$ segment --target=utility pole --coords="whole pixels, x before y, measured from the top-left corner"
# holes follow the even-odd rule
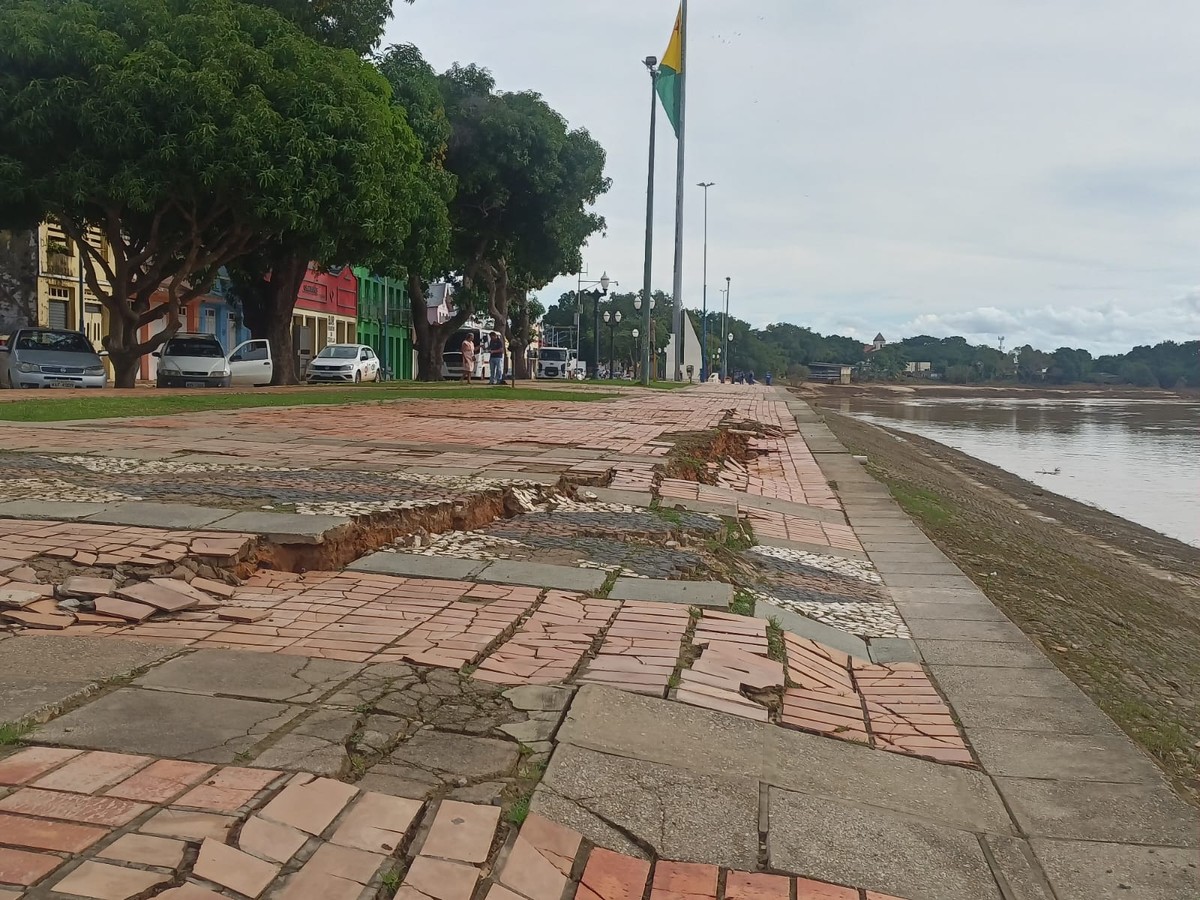
[[[729,307],[731,287],[731,277],[726,278],[727,286],[725,292],[725,305],[724,314],[722,320],[722,332],[721,336],[722,346],[722,380],[727,382],[728,376],[728,364],[727,321],[729,313]]]
[[[704,190],[704,225],[703,258],[702,326],[701,331],[701,354],[700,377],[701,383],[706,383],[708,374],[707,319],[707,262],[708,240],[708,189],[716,184],[712,182],[702,182],[696,185]]]
[[[644,63],[649,70],[651,81],[651,104],[647,190],[647,199],[642,317],[643,331],[646,337],[646,344],[642,354],[641,384],[649,386],[653,373],[651,366],[654,361],[652,318],[652,272],[654,205],[658,66],[656,57],[650,56],[645,58]]]
[[[680,15],[681,65],[679,74],[680,88],[678,119],[674,266],[673,293],[673,317],[672,321],[675,343],[674,380],[682,381],[684,372],[683,279],[684,208],[686,111],[686,89],[689,76],[687,57],[688,31],[688,0],[681,0]]]

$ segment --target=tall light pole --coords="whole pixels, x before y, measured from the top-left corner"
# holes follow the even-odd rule
[[[580,348],[581,326],[581,315],[584,311],[583,298],[590,295],[594,302],[594,325],[593,372],[598,373],[600,329],[600,312],[599,303],[601,297],[607,295],[610,287],[618,286],[619,282],[611,280],[605,271],[599,280],[584,280],[583,275],[587,273],[585,269],[578,274],[577,295],[577,308],[575,316],[576,334],[576,358],[578,358]],[[599,286],[600,290],[585,293],[582,288],[586,286]]]
[[[731,289],[731,277],[726,278],[727,285],[725,293],[725,305],[724,314],[722,320],[722,340],[724,348],[722,355],[722,381],[727,380],[728,374],[728,347],[725,343],[728,314],[729,314],[729,301]],[[732,340],[732,334],[728,337]]]
[[[707,319],[707,261],[708,239],[708,188],[715,186],[715,182],[702,182],[696,185],[704,190],[704,235],[703,258],[703,288],[701,342],[701,356],[700,377],[701,383],[706,383],[708,375]]]
[[[648,386],[651,380],[657,378],[657,359],[655,345],[655,324],[651,314],[655,307],[655,298],[651,295],[648,303],[644,303],[641,296],[635,296],[634,305],[636,311],[642,314],[644,326],[648,321],[648,329],[645,333],[647,345],[643,350],[642,357],[644,367],[649,366],[650,371],[646,372],[644,368],[641,379],[642,384]]]
[[[603,320],[610,330],[609,380],[613,380],[615,376],[615,330],[622,320],[623,316],[619,309],[613,314],[606,310],[603,314]]]
[[[642,372],[641,383],[646,386],[650,385],[653,348],[651,321],[652,297],[652,273],[654,201],[657,101],[658,62],[656,57],[650,56],[643,59],[644,65],[648,68],[651,80],[651,104],[649,146],[649,158],[647,188],[647,203],[645,237],[643,301],[640,306],[635,300],[635,308],[643,308],[643,329],[647,337],[646,347],[642,357]]]

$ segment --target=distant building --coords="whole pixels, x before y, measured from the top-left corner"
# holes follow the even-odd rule
[[[863,349],[865,353],[873,353],[881,350],[888,344],[882,333],[878,333],[875,337],[872,343],[863,345]]]
[[[359,343],[371,346],[395,379],[408,380],[413,377],[413,344],[411,334],[411,321],[406,286],[402,280],[374,275],[364,268],[354,267],[359,289],[357,339]]]
[[[813,362],[808,365],[809,371],[808,381],[832,384],[851,384],[854,367],[853,365],[823,362]]]
[[[86,282],[79,248],[54,221],[45,221],[33,229],[18,231],[0,231],[0,331],[6,333],[18,327],[36,326],[82,331],[98,350],[107,328],[107,312]],[[92,226],[87,233],[86,242],[112,264],[114,259],[101,230]]]
[[[905,366],[905,374],[920,376],[929,374],[932,368],[932,362],[925,362],[908,362]]]

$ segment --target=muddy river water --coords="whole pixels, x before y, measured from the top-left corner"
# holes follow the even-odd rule
[[[1004,469],[1049,490],[1108,511],[1188,543],[1200,547],[1200,402],[1115,399],[1052,399],[904,398],[893,400],[852,399],[824,404],[836,411],[930,438]]]

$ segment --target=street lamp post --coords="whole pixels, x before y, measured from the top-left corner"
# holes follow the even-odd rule
[[[614,358],[615,344],[615,330],[622,320],[622,314],[619,309],[613,314],[606,310],[603,314],[603,320],[610,330],[609,381],[614,379],[615,362]]]
[[[640,377],[641,363],[641,348],[640,339],[641,333],[639,329],[635,327],[632,330],[631,334],[633,338],[635,347],[634,360],[635,377]]]
[[[593,364],[593,371],[598,377],[599,349],[600,310],[599,306],[600,298],[608,294],[610,287],[619,286],[619,282],[611,280],[605,271],[599,280],[586,280],[582,277],[586,272],[582,271],[578,273],[577,294],[577,308],[575,316],[576,334],[576,359],[579,357],[581,333],[581,314],[585,313],[583,301],[584,296],[592,297],[594,304],[594,342],[592,358]],[[599,286],[600,290],[586,292],[582,289],[586,286]]]
[[[722,336],[724,339],[725,336],[729,311],[729,301],[731,289],[731,277],[726,278],[727,285],[725,293],[725,307],[722,319]],[[722,371],[722,380],[726,380],[728,376],[728,349],[726,345],[725,351],[723,355],[724,359]],[[730,334],[728,339],[732,340],[732,334]]]
[[[701,365],[700,369],[701,383],[705,383],[707,379],[708,359],[707,332],[707,261],[708,239],[708,189],[716,184],[713,182],[702,182],[696,185],[704,190],[704,235],[703,258],[703,295],[701,342]]]
[[[657,82],[659,73],[657,57],[650,56],[642,60],[649,71],[651,82],[651,103],[649,145],[649,157],[647,187],[647,202],[645,239],[643,294],[645,305],[642,321],[643,328],[647,336],[647,345],[642,360],[642,384],[648,386],[650,382],[653,357],[652,323],[651,312],[653,306],[652,293],[652,273],[655,163],[657,107]],[[635,309],[641,309],[641,298],[636,298]]]
[[[732,348],[732,344],[734,340],[734,334],[730,331],[726,336],[728,342],[727,347],[725,365],[730,366],[731,364]]]
[[[642,356],[643,371],[641,380],[643,385],[648,386],[651,380],[657,379],[657,361],[655,347],[655,323],[651,314],[655,307],[655,298],[649,294],[649,303],[643,303],[642,296],[635,297],[634,302],[635,310],[643,313],[643,324],[646,330],[647,343]]]

